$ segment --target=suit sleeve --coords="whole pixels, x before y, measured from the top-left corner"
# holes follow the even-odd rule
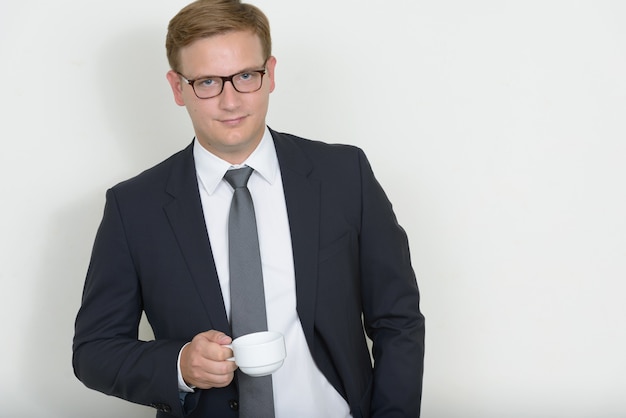
[[[420,412],[423,370],[425,324],[419,305],[420,297],[414,272],[411,265],[408,242],[405,232],[398,224],[390,202],[374,176],[366,157],[361,150],[360,157],[362,188],[362,210],[360,242],[360,258],[364,320],[366,331],[373,343],[374,371],[371,404],[371,417],[418,417]]]
[[[180,417],[185,415],[179,396],[177,384],[177,356],[185,341],[160,340],[156,341],[138,341],[138,328],[143,308],[140,282],[132,258],[114,191],[108,190],[103,219],[98,230],[84,287],[81,307],[76,319],[73,347],[73,366],[76,375],[87,387],[140,404],[148,405]]]

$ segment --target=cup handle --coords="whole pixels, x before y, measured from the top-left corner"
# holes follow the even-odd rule
[[[232,344],[225,344],[227,345],[223,345],[223,346],[231,349],[231,350],[233,349]],[[235,357],[233,357],[235,356],[231,357],[225,360],[230,361],[236,362],[235,361]]]

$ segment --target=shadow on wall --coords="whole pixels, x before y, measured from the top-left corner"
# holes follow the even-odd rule
[[[124,416],[144,417],[155,416],[151,409],[110,398],[85,388],[74,376],[71,364],[71,349],[74,321],[80,302],[84,280],[96,230],[103,212],[104,190],[99,182],[85,191],[63,190],[63,185],[59,185],[59,194],[69,198],[47,214],[46,229],[41,231],[41,245],[36,275],[37,279],[34,283],[28,330],[24,336],[24,347],[20,358],[16,359],[32,398],[37,400],[29,405],[15,405],[17,416],[45,416],[66,418]],[[123,171],[125,163],[133,175],[164,159],[190,142],[193,136],[185,111],[174,104],[165,74],[168,69],[165,57],[164,32],[153,28],[142,28],[129,33],[116,34],[101,48],[99,72],[92,75],[95,88],[92,99],[100,102],[101,116],[109,127],[108,136],[98,133],[100,140],[111,141],[112,152],[105,159],[118,154],[124,158],[109,164],[116,178],[129,175]],[[151,331],[144,321],[140,331],[140,338],[152,339]],[[101,180],[103,176],[94,176]]]

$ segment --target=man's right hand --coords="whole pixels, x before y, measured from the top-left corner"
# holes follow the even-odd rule
[[[180,363],[181,373],[184,380],[187,385],[196,387],[200,389],[207,389],[217,387],[224,387],[230,384],[234,376],[234,372],[237,367],[234,361],[228,361],[227,359],[233,356],[232,350],[224,345],[232,343],[232,338],[223,333],[215,330],[211,330],[196,335],[191,342],[184,347],[181,353]]]

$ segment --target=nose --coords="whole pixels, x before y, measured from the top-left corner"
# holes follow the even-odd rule
[[[224,84],[222,94],[219,96],[220,100],[220,106],[224,109],[233,109],[237,107],[240,103],[240,93],[236,91],[231,81],[226,81]]]

